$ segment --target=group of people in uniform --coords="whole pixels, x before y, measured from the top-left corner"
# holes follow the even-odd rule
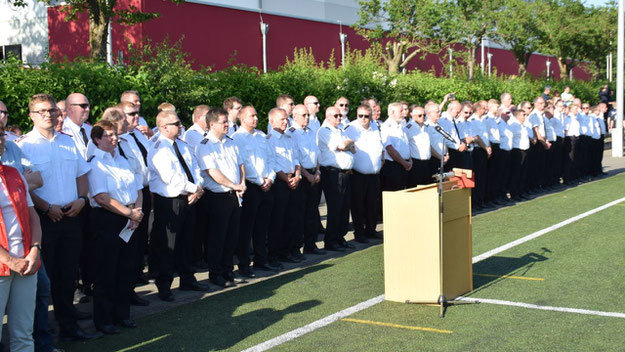
[[[48,93],[31,96],[29,107],[33,130],[18,138],[2,131],[3,165],[15,167],[21,175],[21,186],[31,191],[20,202],[32,214],[30,230],[21,225],[22,235],[0,236],[0,261],[22,277],[37,275],[35,295],[18,297],[0,292],[5,300],[19,300],[23,310],[20,323],[11,325],[11,343],[37,344],[41,351],[53,351],[46,310],[51,296],[62,339],[92,339],[137,326],[130,318],[130,305],[149,305],[148,301],[134,293],[134,286],[148,282],[144,272],[146,252],[150,278],[154,278],[160,300],[174,301],[171,285],[176,272],[180,279],[180,290],[209,291],[209,285],[198,282],[194,274],[200,268],[208,268],[210,284],[228,288],[256,276],[255,271],[278,272],[284,264],[304,261],[306,255],[322,255],[329,251],[343,252],[355,246],[345,240],[351,215],[355,241],[363,243],[382,238],[376,228],[381,215],[381,191],[394,191],[432,183],[434,174],[454,168],[473,169],[475,182],[472,199],[475,210],[525,199],[533,194],[601,175],[606,103],[591,106],[576,99],[568,103],[540,98],[513,106],[510,94],[501,94],[501,101],[458,102],[451,93],[441,102],[428,101],[423,107],[401,101],[388,104],[386,121],[381,121],[382,108],[374,98],[364,99],[356,108],[355,120],[349,120],[350,102],[343,96],[322,112],[319,100],[311,95],[298,105],[290,95],[278,95],[275,107],[268,112],[268,132],[258,130],[259,117],[254,107],[233,96],[225,100],[222,107],[196,106],[193,111],[193,125],[185,130],[172,103],[160,104],[154,131],[140,115],[141,99],[137,91],[125,91],[118,105],[107,108],[94,126],[88,125],[91,104],[84,94],[73,93],[58,103]],[[79,311],[72,305],[78,276],[84,292],[93,295],[93,314]],[[98,333],[89,333],[78,327],[77,320],[93,318]],[[327,208],[327,222],[324,230],[318,209],[323,192]],[[7,107],[0,101],[0,113],[6,126]],[[24,258],[19,267],[5,261],[13,257]],[[0,197],[3,217],[11,204]],[[317,247],[318,234],[323,232],[323,248]],[[36,270],[38,252],[42,255],[41,269]]]

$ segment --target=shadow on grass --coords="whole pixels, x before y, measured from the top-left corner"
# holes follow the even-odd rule
[[[532,252],[519,257],[509,257],[495,256],[488,258],[473,265],[473,271],[474,275],[473,279],[474,289],[471,293],[475,293],[507,278],[502,276],[524,276],[533,266],[537,262],[548,260],[549,258],[544,255],[551,252],[548,248],[543,247],[541,253],[536,253]]]
[[[321,264],[261,282],[180,306],[167,311],[142,318],[137,321],[139,328],[134,330],[123,330],[122,335],[108,336],[100,340],[81,343],[65,343],[61,347],[69,351],[176,351],[208,351],[228,349],[247,338],[256,334],[262,335],[263,330],[281,321],[286,315],[306,311],[322,304],[321,300],[303,300],[281,308],[281,303],[292,301],[292,297],[285,297],[283,301],[274,299],[264,307],[246,312],[246,304],[255,302],[255,306],[263,306],[263,301],[275,295],[283,285],[303,280],[305,275],[331,267],[333,264]],[[254,344],[275,336],[275,331],[266,338],[252,343]],[[300,326],[288,327],[287,331]]]

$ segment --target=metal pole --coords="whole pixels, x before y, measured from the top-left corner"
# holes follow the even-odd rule
[[[260,24],[260,28],[262,36],[262,45],[263,65],[263,72],[267,74],[267,50],[266,39],[269,28],[269,25],[261,21]]]
[[[618,0],[618,31],[617,54],[617,85],[616,98],[617,104],[615,120],[615,125],[612,131],[612,157],[623,157],[623,100],[624,88],[623,83],[624,76],[623,72],[624,66],[625,23],[624,12],[624,0]]]
[[[112,33],[112,29],[111,22],[110,18],[108,23],[107,30],[107,62],[109,65],[113,65],[113,56]]]
[[[613,80],[613,54],[614,53],[610,52],[609,57],[609,64],[610,69],[609,74],[609,82],[612,82]]]
[[[551,63],[549,58],[548,57],[546,63],[547,74],[546,75],[548,80],[550,77],[550,67]]]
[[[606,80],[609,80],[610,76],[609,67],[610,62],[609,55],[610,54],[606,55]]]
[[[450,48],[449,51],[449,64],[450,64],[449,69],[449,73],[450,79],[453,75],[453,66],[452,62],[453,58],[453,49]]]
[[[487,54],[488,62],[488,75],[490,78],[491,74],[491,65],[493,54],[489,53]]]
[[[482,75],[484,74],[485,70],[485,38],[482,38],[481,43],[481,69]]]
[[[573,69],[570,69],[569,72],[569,81],[572,81],[573,79]]]
[[[345,50],[347,38],[347,35],[341,32],[340,34],[339,32],[339,37],[341,45],[341,50],[342,66],[345,66]]]
[[[406,57],[405,53],[403,53],[402,56],[402,64],[405,61]],[[406,66],[402,67],[402,74],[405,74],[406,72],[406,67],[404,67]]]

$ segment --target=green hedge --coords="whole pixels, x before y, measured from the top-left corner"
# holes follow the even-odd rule
[[[548,82],[529,78],[485,77],[478,76],[469,82],[461,76],[452,78],[436,77],[430,73],[412,71],[404,75],[388,76],[377,54],[373,52],[350,51],[344,67],[334,68],[334,59],[318,63],[310,50],[302,49],[295,50],[294,57],[278,70],[264,74],[256,68],[239,65],[213,72],[207,69],[193,70],[186,55],[180,50],[180,43],[163,42],[155,45],[147,44],[140,50],[133,50],[127,65],[111,66],[104,63],[90,63],[82,60],[60,63],[46,63],[38,68],[25,67],[18,61],[10,59],[0,63],[0,100],[5,102],[10,112],[9,122],[29,130],[31,125],[28,116],[28,98],[37,93],[49,93],[62,100],[71,92],[83,92],[92,104],[91,121],[96,121],[106,107],[115,104],[124,90],[137,89],[142,95],[142,113],[153,126],[157,106],[164,100],[175,105],[183,122],[190,126],[193,107],[201,103],[219,107],[228,96],[237,96],[258,110],[261,128],[265,127],[267,113],[274,106],[277,95],[285,93],[292,95],[297,103],[301,103],[306,95],[316,95],[324,107],[331,105],[339,97],[345,95],[352,103],[351,114],[355,114],[355,107],[362,98],[374,96],[384,105],[399,100],[422,104],[429,100],[440,101],[446,93],[454,91],[460,101],[498,98],[502,92],[511,92],[514,102],[532,99],[541,94],[545,85],[551,85],[554,90],[562,91],[565,85],[571,86],[573,94],[592,103],[598,100],[597,93],[604,82]]]

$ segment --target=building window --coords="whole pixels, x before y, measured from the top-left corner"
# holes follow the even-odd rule
[[[22,45],[20,44],[13,44],[15,45],[10,45],[0,46],[1,50],[0,51],[0,59],[4,59],[9,57],[12,56],[16,57],[20,60],[22,60]]]

